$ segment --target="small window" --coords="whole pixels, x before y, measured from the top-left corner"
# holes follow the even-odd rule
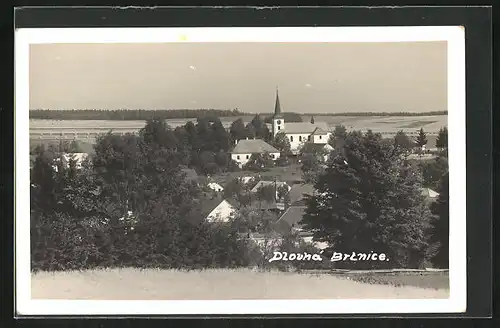
[[[246,159],[249,159],[249,155],[246,155]]]
[[[281,128],[280,126],[277,127],[279,131]]]
[[[237,157],[238,161],[240,158],[240,156],[238,154]]]
[[[273,155],[272,153],[271,156],[274,160],[275,156],[274,153]]]
[[[302,141],[302,136],[299,136],[299,142]]]
[[[319,139],[322,139],[322,136],[320,134]]]
[[[293,136],[290,136],[290,141],[293,142]]]
[[[311,136],[309,134],[308,139],[308,141],[311,141]]]

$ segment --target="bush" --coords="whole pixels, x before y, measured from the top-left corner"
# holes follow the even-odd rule
[[[205,223],[202,209],[195,205],[193,198],[201,192],[192,184],[187,182],[181,173],[175,154],[166,148],[145,146],[137,137],[108,135],[100,140],[96,147],[95,165],[79,170],[72,168],[52,171],[50,159],[41,152],[35,161],[32,173],[32,200],[31,227],[32,270],[64,270],[89,269],[101,267],[174,268],[194,269],[204,267],[236,267],[247,265],[246,245],[233,230],[226,226]],[[54,206],[43,206],[49,203]]]

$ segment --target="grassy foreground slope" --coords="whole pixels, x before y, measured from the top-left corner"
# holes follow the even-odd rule
[[[196,271],[158,270],[151,269],[145,270],[127,268],[121,269],[64,272],[40,272],[32,275],[32,299],[120,300],[200,300],[249,299],[346,299],[350,298],[361,299],[444,299],[449,297],[449,290],[445,288],[439,289],[421,288],[410,286],[397,287],[389,285],[367,284],[329,275],[316,275],[276,272],[254,272],[248,269],[234,270],[210,270]]]

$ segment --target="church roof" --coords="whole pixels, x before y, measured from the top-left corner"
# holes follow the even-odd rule
[[[266,152],[271,153],[277,153],[281,152],[261,139],[253,139],[251,140],[240,140],[231,152],[235,154],[243,154],[264,153]]]
[[[283,117],[281,111],[281,107],[279,98],[278,89],[276,91],[276,98],[275,107],[274,118],[281,118]]]
[[[288,134],[308,133],[311,134],[316,131],[315,130],[319,128],[323,131],[328,131],[329,129],[328,124],[325,122],[315,122],[314,124],[309,122],[285,122],[285,125],[283,131],[284,132]]]

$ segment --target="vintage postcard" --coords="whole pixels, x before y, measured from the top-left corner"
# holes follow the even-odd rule
[[[465,124],[465,44],[463,27],[416,27],[168,28],[19,29],[16,33],[16,112],[16,298],[19,315],[258,314],[448,313],[466,311]]]

